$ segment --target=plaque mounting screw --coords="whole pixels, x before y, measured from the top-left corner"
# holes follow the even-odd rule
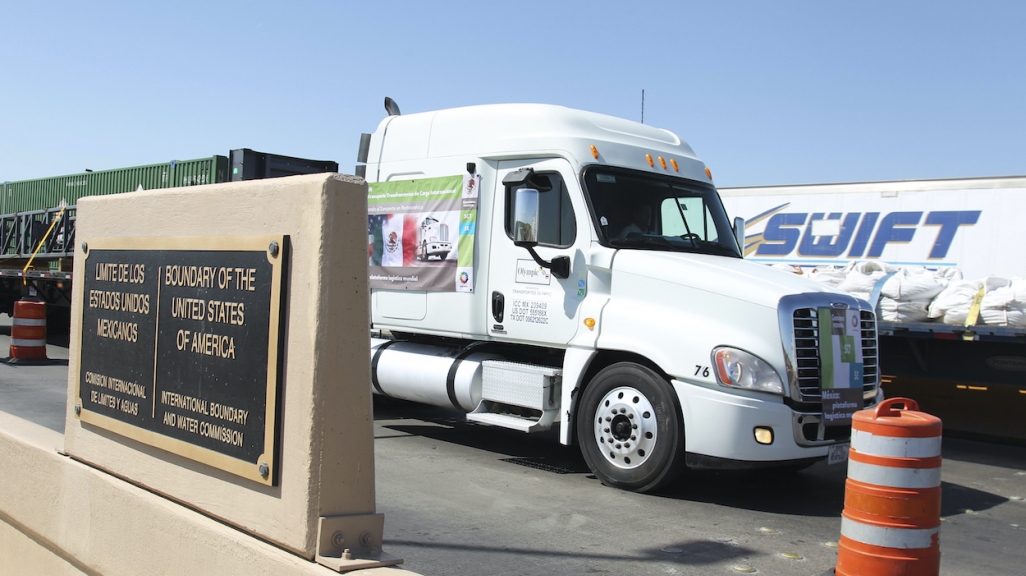
[[[270,244],[268,249],[271,256],[273,257],[277,257],[279,252],[279,246],[276,241],[272,241]]]
[[[269,468],[267,464],[268,463],[262,462],[259,465],[258,470],[261,476],[266,478],[268,476],[269,472]]]
[[[332,536],[332,545],[336,547],[341,547],[345,542],[344,535],[342,531],[336,531]]]
[[[76,415],[80,415],[81,413],[81,406],[77,404],[74,407],[74,411]]]
[[[83,253],[88,253],[88,245],[86,242],[82,242],[81,246]]]

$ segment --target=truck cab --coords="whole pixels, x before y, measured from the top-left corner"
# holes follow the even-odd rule
[[[850,434],[850,402],[856,395],[859,408],[879,402],[875,317],[868,303],[743,258],[743,221],[731,223],[707,169],[686,143],[670,131],[604,115],[548,105],[514,104],[461,108],[385,118],[369,139],[363,169],[370,187],[368,243],[371,256],[372,383],[376,393],[459,409],[471,420],[529,433],[557,427],[562,444],[578,444],[593,472],[607,485],[644,492],[671,482],[685,466],[721,467],[800,466],[841,453]],[[448,262],[451,279],[427,289],[404,280],[434,275],[447,260],[375,268],[374,246],[388,247],[383,224],[398,219],[399,200],[428,196],[446,178],[463,183],[464,193],[452,219],[459,218],[458,263]],[[449,212],[428,200],[411,219],[429,214],[441,224]],[[828,363],[821,356],[832,351],[829,324],[846,350]],[[844,389],[847,402],[826,406],[834,388]]]
[[[445,260],[452,248],[451,244],[448,240],[448,226],[429,216],[424,218],[420,226],[420,234],[417,249],[417,258],[420,260],[428,260],[432,258],[436,258],[440,260]]]

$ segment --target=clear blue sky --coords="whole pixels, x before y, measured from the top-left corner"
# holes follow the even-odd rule
[[[679,133],[711,167],[719,186],[1017,175],[1026,175],[1026,2],[881,1],[619,2],[604,1],[432,2],[420,1],[172,2],[5,2],[0,10],[0,182],[211,156],[237,147],[339,162],[342,172],[352,172],[360,132],[371,132],[384,115],[383,96],[393,96],[405,113],[483,103],[538,102],[559,104],[638,120],[645,89],[645,122]]]

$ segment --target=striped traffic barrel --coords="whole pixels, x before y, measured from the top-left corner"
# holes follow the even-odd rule
[[[10,354],[10,359],[46,359],[46,304],[43,302],[27,300],[21,300],[14,303],[14,314],[12,320]]]
[[[941,491],[940,485],[942,424],[939,418],[919,411],[916,401],[904,398],[893,398],[853,415],[851,443],[836,574],[847,576],[922,576],[939,574],[940,557],[939,540]]]

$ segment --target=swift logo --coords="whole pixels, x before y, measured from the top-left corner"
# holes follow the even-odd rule
[[[945,258],[960,227],[976,225],[982,211],[899,211],[883,214],[879,212],[861,212],[801,213],[783,212],[791,203],[786,203],[746,220],[746,229],[765,221],[763,232],[746,236],[745,256],[768,257],[794,256],[817,258],[880,258],[888,244],[903,244],[911,242],[921,227],[937,227],[934,242],[927,255],[928,260],[941,260]]]

